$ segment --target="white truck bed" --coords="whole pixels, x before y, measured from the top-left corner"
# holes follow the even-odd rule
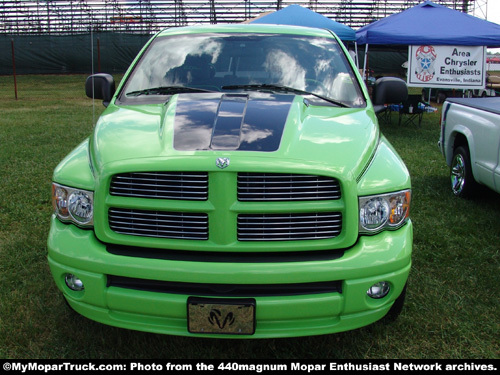
[[[495,113],[500,115],[500,97],[489,97],[485,98],[447,98],[447,102],[456,103],[467,106]]]

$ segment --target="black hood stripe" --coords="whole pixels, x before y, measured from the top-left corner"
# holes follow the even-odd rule
[[[210,150],[230,150],[261,151],[270,152],[278,150],[288,115],[295,95],[281,95],[254,93],[246,94],[216,94],[183,94],[178,96],[174,126],[174,149],[181,151]]]
[[[220,101],[212,136],[211,145],[211,149],[216,150],[235,150],[239,148],[240,142],[240,135],[248,100],[248,96],[234,95],[223,95]]]

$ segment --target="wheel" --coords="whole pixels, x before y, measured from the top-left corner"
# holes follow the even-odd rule
[[[80,315],[73,309],[73,308],[69,303],[67,299],[63,296],[61,296],[64,302],[67,313],[68,311],[68,316],[74,318]]]
[[[471,167],[469,150],[465,146],[460,146],[455,149],[452,160],[450,171],[451,187],[454,195],[464,198],[471,196],[477,184],[474,179]]]
[[[390,323],[394,321],[398,318],[402,311],[404,305],[406,294],[407,284],[405,284],[404,288],[399,296],[394,302],[389,311],[382,320],[386,322],[386,323]]]

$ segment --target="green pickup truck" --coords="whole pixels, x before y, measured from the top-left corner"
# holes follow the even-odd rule
[[[58,165],[53,174],[53,213],[48,241],[48,260],[54,280],[73,310],[100,323],[136,330],[197,337],[265,338],[315,335],[339,332],[368,325],[387,315],[397,317],[402,307],[411,264],[412,224],[409,218],[411,187],[408,169],[378,128],[375,106],[403,100],[407,93],[404,81],[384,77],[375,84],[373,102],[344,46],[332,32],[320,29],[264,25],[213,25],[167,29],[155,35],[139,54],[116,89],[112,76],[100,73],[90,76],[86,83],[87,96],[102,100],[106,107],[90,137],[85,140]]]

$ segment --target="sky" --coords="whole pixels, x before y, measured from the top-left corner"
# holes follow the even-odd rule
[[[489,0],[488,2],[487,15],[487,20],[495,23],[500,24],[500,0]],[[500,48],[496,48],[498,49],[488,49],[488,52],[495,53],[500,53]]]
[[[494,22],[500,24],[500,0],[489,0],[488,3],[487,13],[487,17],[489,21]]]

